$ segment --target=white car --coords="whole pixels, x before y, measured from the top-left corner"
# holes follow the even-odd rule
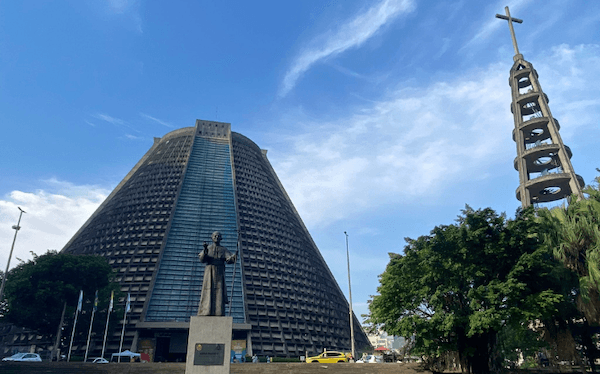
[[[372,355],[368,355],[356,361],[356,363],[380,363],[382,362],[382,358],[379,356]]]
[[[100,364],[107,364],[110,362],[104,358],[100,357],[96,357],[98,358],[90,358],[86,361],[89,363]]]
[[[5,362],[9,361],[22,362],[41,362],[42,360],[39,354],[35,353],[18,353],[9,357],[3,358],[2,361]]]

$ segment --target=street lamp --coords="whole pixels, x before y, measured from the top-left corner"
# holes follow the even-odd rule
[[[355,354],[355,350],[354,331],[353,322],[352,299],[351,289],[350,272],[349,250],[348,239],[348,235],[346,231],[343,231],[346,237],[347,257],[348,272],[349,292],[349,318],[350,322],[351,342],[352,358],[354,361],[356,356]]]
[[[22,214],[26,212],[19,207],[20,213],[17,225],[12,226],[12,227],[15,231],[15,233],[12,244],[7,263],[6,267],[0,288],[0,302],[2,302],[7,275],[15,243],[18,232],[21,227],[19,225],[21,220]]]

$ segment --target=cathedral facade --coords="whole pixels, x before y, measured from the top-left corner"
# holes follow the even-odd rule
[[[242,354],[293,357],[330,350],[348,351],[351,347],[348,303],[268,160],[265,151],[243,135],[231,131],[230,123],[197,120],[195,126],[176,130],[154,140],[154,144],[64,248],[67,253],[104,256],[115,270],[123,294],[130,294],[131,310],[126,322],[124,347],[149,354],[154,361],[181,360],[185,355],[189,317],[197,313],[201,293],[204,265],[197,259],[204,242],[210,242],[211,232],[220,231],[223,238],[221,244],[233,252],[238,251],[237,262],[226,267],[226,280],[229,303],[226,314],[233,316],[233,343]],[[356,346],[359,350],[370,345],[357,319],[353,316]],[[116,333],[108,339],[107,353],[117,352],[120,335]]]

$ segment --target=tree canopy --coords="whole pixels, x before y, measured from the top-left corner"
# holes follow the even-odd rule
[[[407,237],[403,255],[390,253],[390,261],[380,279],[378,293],[371,301],[368,322],[381,328],[389,334],[415,337],[415,349],[426,355],[435,356],[447,351],[458,351],[461,367],[466,372],[485,373],[499,368],[502,364],[497,345],[498,332],[506,326],[522,327],[524,322],[548,318],[555,312],[563,297],[556,281],[550,282],[558,264],[547,247],[543,246],[537,234],[539,224],[535,217],[533,208],[517,211],[516,219],[508,219],[489,208],[476,210],[467,206],[454,224],[435,227],[430,233],[415,240]]]
[[[595,361],[599,356],[597,345],[597,334],[600,323],[600,189],[598,183],[600,178],[596,178],[596,185],[588,186],[584,191],[587,199],[579,199],[575,196],[571,197],[568,205],[548,210],[540,210],[539,213],[544,231],[544,239],[549,248],[553,249],[554,255],[574,277],[579,280],[571,293],[574,297],[573,305],[579,310],[580,314],[573,317],[573,313],[567,314],[570,318],[564,318],[565,314],[561,313],[562,324],[567,326],[571,334],[578,339],[594,373],[597,369]]]
[[[63,308],[65,302],[73,308],[77,305],[80,290],[83,290],[87,301],[93,301],[96,289],[103,300],[108,300],[111,290],[118,290],[118,284],[112,283],[113,271],[104,258],[98,256],[74,255],[50,251],[45,254],[38,256],[34,256],[32,260],[20,264],[16,267],[9,271],[6,284],[5,298],[7,302],[5,320],[18,326],[29,328],[44,334],[54,334],[59,324]]]
[[[598,185],[587,187],[584,191],[589,198],[579,200],[573,197],[568,205],[550,210],[545,210],[540,212],[546,226],[546,241],[554,250],[554,254],[566,267],[577,275],[579,279],[580,298],[578,302],[579,307],[589,322],[596,325],[600,324],[600,190]]]

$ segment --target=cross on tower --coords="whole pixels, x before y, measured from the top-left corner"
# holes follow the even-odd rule
[[[508,6],[505,7],[506,15],[506,16],[498,14],[496,14],[496,18],[501,18],[499,19],[507,20],[509,25],[510,30],[514,49],[515,51],[515,55],[519,55],[519,52],[516,39],[512,22],[520,23],[524,22],[520,19],[511,17],[510,14]]]

